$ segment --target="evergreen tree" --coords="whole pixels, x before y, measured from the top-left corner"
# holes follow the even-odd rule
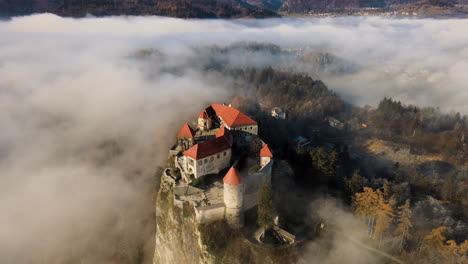
[[[410,208],[410,204],[409,200],[406,200],[405,204],[401,205],[403,206],[398,207],[398,213],[397,211],[398,217],[398,222],[396,230],[397,238],[399,242],[399,249],[402,250],[405,245],[406,241],[411,237],[410,230],[412,228],[411,217],[412,212],[411,212]]]
[[[310,153],[311,158],[313,167],[319,171],[320,172],[325,176],[333,179],[337,174],[338,156],[338,152],[334,149],[329,155],[322,147],[318,147]]]
[[[271,188],[270,184],[268,182],[264,182],[262,186],[261,187],[259,194],[258,206],[258,210],[257,211],[258,217],[257,221],[259,226],[264,228],[266,229],[272,226],[273,224],[273,209],[274,211],[272,197]]]

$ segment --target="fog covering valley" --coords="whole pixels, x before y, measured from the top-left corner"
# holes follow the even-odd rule
[[[12,18],[0,22],[0,201],[0,263],[110,263],[115,259],[137,259],[150,263],[154,249],[153,198],[157,183],[157,166],[164,166],[168,149],[182,123],[195,117],[208,103],[229,101],[236,91],[243,91],[235,81],[205,69],[219,64],[238,67],[286,69],[310,75],[320,80],[350,103],[362,106],[368,104],[375,107],[383,97],[390,97],[408,104],[437,107],[446,112],[468,113],[468,33],[468,20],[398,20],[373,17],[352,17],[313,19],[291,18],[256,20],[186,20],[157,17],[119,17],[71,19],[48,14]],[[242,47],[243,43],[266,44],[271,48],[246,52],[242,48],[223,51],[224,47]]]

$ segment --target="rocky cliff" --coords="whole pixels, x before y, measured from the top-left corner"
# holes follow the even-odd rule
[[[163,180],[158,195],[156,206],[156,244],[154,258],[153,260],[154,264],[183,264],[214,264],[218,263],[241,264],[249,263],[254,264],[266,264],[297,263],[298,259],[297,247],[264,248],[251,242],[244,234],[246,230],[240,229],[232,229],[227,225],[225,221],[219,221],[205,225],[199,225],[196,221],[195,214],[192,206],[187,203],[181,207],[174,205],[173,183]]]
[[[202,244],[200,232],[195,221],[195,216],[191,208],[187,207],[183,209],[174,206],[173,199],[172,185],[164,181],[159,192],[156,207],[156,247],[153,261],[156,264],[175,263],[212,263],[208,253]]]

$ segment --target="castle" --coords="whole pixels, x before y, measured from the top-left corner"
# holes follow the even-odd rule
[[[271,175],[273,163],[273,155],[268,145],[258,138],[258,123],[238,110],[230,106],[218,104],[211,104],[198,115],[197,129],[193,129],[187,124],[183,125],[177,136],[177,144],[170,152],[170,156],[174,156],[174,166],[180,171],[181,177],[180,181],[175,182],[174,193],[175,204],[182,207],[187,202],[194,207],[198,223],[209,223],[216,220],[225,219],[229,225],[236,228],[244,226],[244,212],[258,204],[258,193],[261,186],[264,182],[271,182]],[[236,167],[241,153],[246,151],[250,153],[254,142],[258,142],[260,148],[258,160],[260,169],[253,173],[240,173]],[[211,177],[209,176],[230,168],[224,176],[222,182],[216,182],[206,190],[193,187],[188,184],[201,177]]]

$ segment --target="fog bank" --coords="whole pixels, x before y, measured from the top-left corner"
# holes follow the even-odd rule
[[[306,47],[331,53],[341,59],[356,64],[355,71],[341,73],[315,72],[331,88],[356,104],[375,104],[385,96],[416,104],[438,106],[445,110],[468,112],[468,34],[468,20],[397,20],[374,18],[278,19],[256,20],[185,20],[155,17],[121,17],[72,19],[43,14],[0,21],[0,174],[0,262],[9,263],[32,262],[61,263],[80,260],[86,263],[110,263],[115,251],[124,251],[119,258],[134,258],[136,253],[109,247],[116,241],[124,240],[122,248],[139,243],[147,231],[143,222],[147,218],[156,167],[163,164],[174,134],[184,121],[196,115],[211,100],[221,102],[229,98],[229,81],[201,72],[193,60],[197,55],[193,48],[214,45],[224,46],[241,41],[262,41],[280,45],[283,49]],[[279,58],[261,56],[247,62],[275,66]],[[163,62],[156,56],[136,56],[143,49],[156,49],[167,57]],[[176,73],[164,69],[169,65],[180,67]],[[309,71],[308,65],[297,62],[305,72]],[[232,64],[241,63],[233,58]]]

